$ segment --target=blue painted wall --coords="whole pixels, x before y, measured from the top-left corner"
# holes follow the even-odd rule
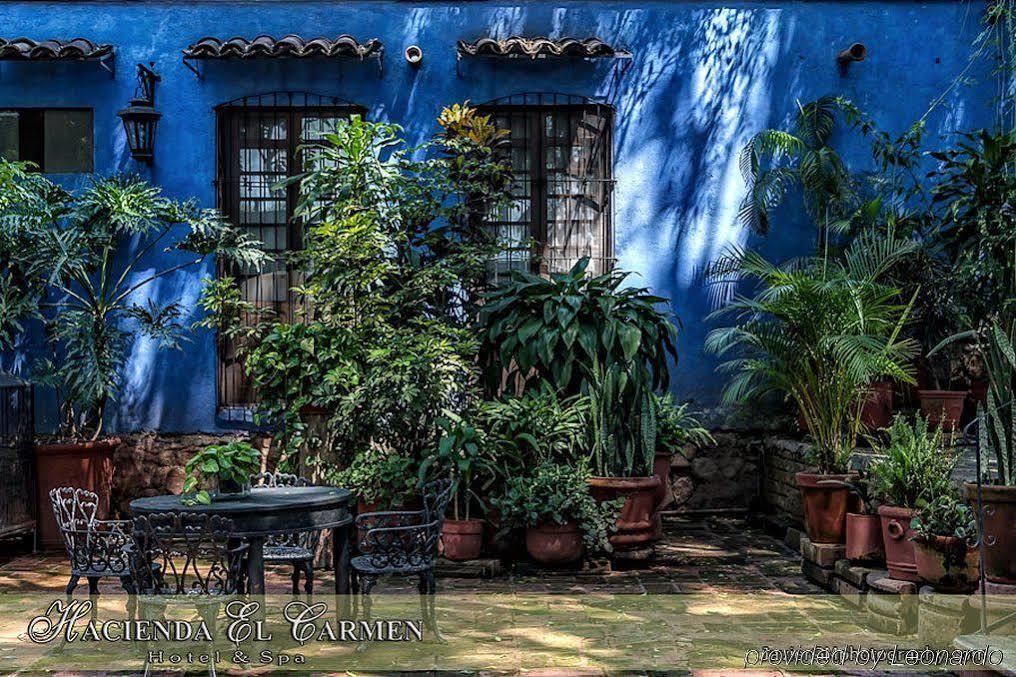
[[[555,91],[610,99],[616,107],[616,246],[621,268],[637,272],[641,282],[670,298],[683,323],[680,366],[674,370],[674,391],[707,407],[716,402],[721,383],[702,347],[711,295],[696,276],[701,267],[730,245],[750,243],[735,217],[744,186],[737,169],[737,153],[755,130],[787,122],[797,101],[832,93],[850,97],[892,133],[901,131],[922,115],[966,67],[983,8],[983,2],[853,2],[504,2],[290,1],[220,2],[5,2],[0,5],[0,33],[3,37],[66,38],[80,36],[116,45],[118,70],[114,79],[93,64],[0,63],[0,108],[26,106],[92,107],[95,112],[95,165],[98,172],[126,170],[145,172],[170,195],[214,205],[214,105],[245,95],[282,90],[304,90],[338,96],[368,107],[372,117],[401,123],[414,140],[433,132],[433,119],[444,104],[466,99],[479,102],[522,91]],[[183,352],[156,352],[145,339],[135,344],[127,373],[128,387],[115,415],[119,430],[210,431],[231,427],[215,417],[215,347],[210,333],[198,333]],[[208,63],[201,81],[182,65],[181,50],[201,36],[254,36],[261,33],[377,37],[387,46],[386,68],[380,78],[372,64],[286,61],[238,64]],[[597,36],[631,49],[636,57],[618,87],[612,87],[612,64],[468,62],[456,77],[454,42],[488,34]],[[163,78],[156,98],[163,117],[158,130],[156,163],[151,171],[132,162],[116,112],[134,92],[134,63],[154,61]],[[975,64],[966,75],[975,81],[953,89],[928,118],[932,136],[992,123],[990,64]],[[811,227],[789,214],[758,247],[781,258],[808,251],[814,238]],[[209,267],[165,279],[152,293],[193,305]],[[867,44],[870,57],[840,76],[835,54],[855,41]],[[865,167],[866,148],[846,132],[840,146],[859,169]],[[421,69],[409,68],[400,54],[410,43],[422,46],[425,56]],[[53,412],[42,411],[39,421],[52,423]],[[59,177],[72,186],[80,177]]]

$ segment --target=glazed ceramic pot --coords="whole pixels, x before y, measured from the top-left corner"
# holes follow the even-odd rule
[[[881,506],[878,510],[881,523],[886,555],[886,563],[890,578],[916,582],[920,580],[916,567],[914,545],[912,539],[914,533],[910,526],[911,521],[915,513],[914,509],[891,506]]]
[[[569,522],[563,525],[549,524],[527,528],[525,540],[527,552],[536,561],[547,566],[557,566],[572,563],[579,559],[583,553],[583,540],[581,530],[576,522]]]
[[[618,520],[616,532],[608,538],[615,550],[636,549],[647,546],[653,539],[654,531],[653,515],[656,504],[655,494],[660,484],[660,480],[656,475],[645,477],[622,478],[606,477],[592,477],[587,480],[592,497],[599,502],[624,497],[625,501]]]
[[[443,556],[449,559],[457,561],[473,560],[478,558],[482,550],[484,527],[484,521],[480,519],[470,519],[460,520],[446,519],[443,526],[441,540],[443,548]]]
[[[928,538],[918,538],[914,540],[915,561],[919,577],[941,592],[971,592],[978,586],[980,557],[978,548],[968,544],[966,540],[953,536],[933,536]]]
[[[851,503],[850,489],[839,484],[825,483],[830,480],[841,482],[848,482],[854,476],[847,474],[826,474],[799,472],[795,476],[802,499],[806,532],[811,541],[817,543],[845,543],[846,516]]]
[[[983,566],[986,578],[991,582],[1006,585],[1016,585],[1016,486],[982,485],[980,492],[984,507],[983,514],[983,535],[985,542]],[[976,484],[967,483],[965,487],[968,501],[977,511],[978,490]]]
[[[122,440],[115,438],[91,442],[41,445],[36,445],[37,492],[40,546],[45,549],[65,547],[56,524],[49,496],[50,489],[60,487],[83,488],[98,495],[96,518],[107,519],[109,514],[114,472],[113,455]]]
[[[846,517],[846,557],[851,560],[865,562],[879,562],[885,559],[885,551],[882,534],[881,521],[878,515],[870,515],[854,513],[848,513]]]
[[[962,416],[964,405],[967,395],[967,391],[927,390],[918,390],[923,415],[927,420],[930,428],[940,428],[945,432],[952,432],[958,428]]]

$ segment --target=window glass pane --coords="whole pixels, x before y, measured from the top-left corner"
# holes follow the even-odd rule
[[[18,143],[18,113],[11,111],[0,111],[0,156],[9,160],[19,160]]]
[[[48,110],[44,113],[43,136],[43,145],[44,151],[43,170],[48,173],[62,173],[91,172],[93,167],[92,111],[76,111]]]

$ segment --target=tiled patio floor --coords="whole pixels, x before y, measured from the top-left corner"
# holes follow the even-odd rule
[[[439,574],[439,590],[463,592],[538,592],[676,593],[743,592],[780,594],[821,593],[821,589],[802,579],[798,556],[779,541],[739,519],[719,518],[700,519],[667,518],[664,539],[657,545],[655,558],[644,568],[629,571],[561,572],[521,575],[508,572],[490,579],[454,577]],[[66,558],[62,552],[28,553],[10,552],[10,546],[0,545],[0,592],[27,592],[62,591],[67,582],[69,572]],[[290,587],[289,568],[272,566],[267,577],[268,593],[287,593]],[[318,571],[314,587],[320,591],[332,590],[333,579],[329,571]],[[119,582],[104,578],[99,590],[118,591]],[[405,581],[407,590],[416,583]],[[400,582],[392,581],[387,584],[401,586]],[[88,588],[83,584],[79,589],[82,593]]]

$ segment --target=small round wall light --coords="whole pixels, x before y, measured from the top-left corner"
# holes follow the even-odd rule
[[[423,57],[422,49],[416,45],[411,45],[405,49],[404,54],[406,61],[413,66],[418,66],[421,64]]]

